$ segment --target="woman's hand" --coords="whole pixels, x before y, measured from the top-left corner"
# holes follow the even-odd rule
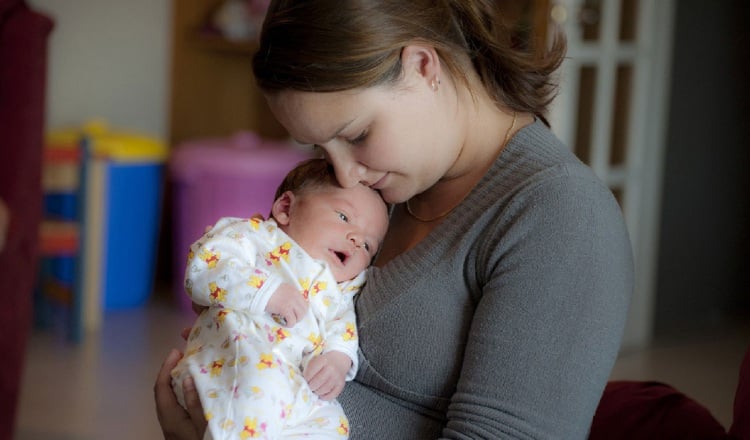
[[[185,400],[188,410],[183,409],[178,402],[171,385],[171,372],[183,356],[177,349],[172,349],[162,365],[157,377],[154,387],[155,400],[158,420],[163,432],[165,440],[199,440],[203,438],[207,423],[204,417],[202,408],[193,380],[188,376],[182,384]]]

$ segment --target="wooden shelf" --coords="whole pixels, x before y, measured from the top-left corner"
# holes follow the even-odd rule
[[[261,92],[256,87],[252,72],[251,57],[258,47],[255,41],[235,41],[224,38],[217,32],[207,28],[208,19],[223,0],[181,0],[173,2],[172,19],[172,55],[170,111],[170,144],[176,147],[185,141],[201,138],[227,137],[241,130],[252,131],[265,138],[278,139],[287,137],[286,132],[272,115]]]
[[[175,146],[185,141],[197,138],[225,137],[242,130],[252,131],[265,138],[280,139],[288,136],[285,130],[273,117],[262,94],[256,87],[252,72],[251,58],[257,49],[257,41],[230,41],[206,26],[212,13],[222,4],[223,0],[181,0],[173,2],[173,17],[170,116],[170,143]],[[545,26],[550,0],[495,0],[498,10],[498,18],[513,23],[524,23],[517,31],[524,36],[533,35],[535,43],[530,46],[542,45],[546,38]]]
[[[253,40],[241,41],[236,41],[228,39],[217,33],[206,31],[196,31],[194,35],[191,39],[191,44],[200,49],[219,52],[224,52],[241,55],[250,55],[254,54],[258,47],[258,42]]]

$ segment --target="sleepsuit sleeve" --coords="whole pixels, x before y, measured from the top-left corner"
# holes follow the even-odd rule
[[[358,338],[356,318],[354,307],[354,297],[364,285],[365,277],[365,270],[357,276],[351,280],[339,283],[332,294],[336,296],[329,308],[330,312],[326,317],[326,326],[325,335],[326,347],[324,351],[337,351],[342,352],[349,356],[352,361],[352,366],[345,377],[348,382],[355,377],[358,367]]]
[[[185,276],[185,288],[192,301],[203,306],[217,306],[232,309],[246,309],[253,313],[263,313],[270,297],[281,284],[281,278],[268,270],[262,255],[263,236],[258,229],[263,227],[262,221],[255,219],[221,218],[213,228],[191,246]]]

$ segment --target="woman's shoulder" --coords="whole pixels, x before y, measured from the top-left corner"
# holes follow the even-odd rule
[[[607,185],[543,124],[538,121],[518,132],[475,189],[466,206],[466,217],[471,219],[472,229],[479,241],[488,245],[502,239],[511,228],[539,228],[542,224],[557,231],[572,230],[576,224],[584,224],[597,218],[602,228],[610,230],[613,235],[624,235],[622,212],[612,192]]]
[[[527,198],[532,191],[541,191],[548,187],[552,188],[563,183],[563,187],[576,186],[590,187],[596,191],[608,191],[604,184],[587,165],[581,162],[565,144],[545,125],[538,120],[518,131],[495,161],[475,188],[469,202],[470,207],[475,206],[482,210],[501,209],[507,204]]]

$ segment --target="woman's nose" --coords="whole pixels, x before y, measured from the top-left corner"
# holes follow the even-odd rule
[[[364,166],[347,157],[343,154],[332,154],[329,152],[329,159],[334,168],[334,171],[338,182],[342,187],[347,188],[353,187],[361,181],[364,173]]]

